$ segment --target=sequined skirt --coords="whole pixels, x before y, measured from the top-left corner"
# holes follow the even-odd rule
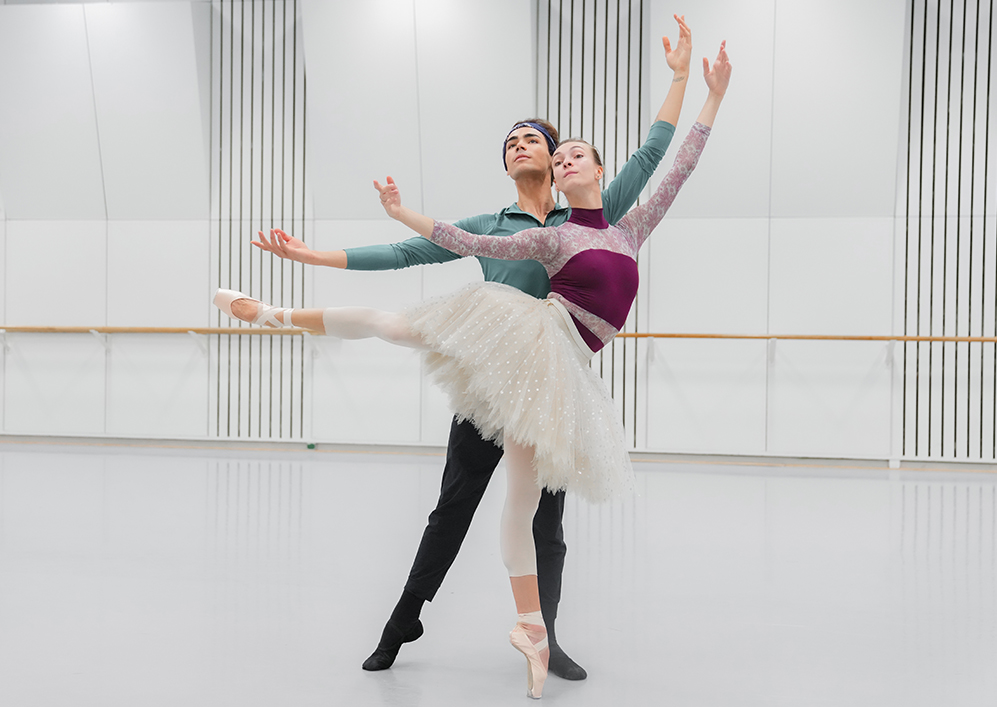
[[[619,413],[605,385],[587,364],[591,354],[574,329],[563,307],[550,300],[539,300],[499,283],[475,283],[448,295],[421,303],[405,312],[411,327],[421,335],[431,349],[425,356],[430,376],[447,394],[458,417],[470,420],[485,437],[501,444],[505,434],[519,444],[534,447],[538,484],[552,490],[568,489],[594,501],[603,501],[633,488],[633,473]]]

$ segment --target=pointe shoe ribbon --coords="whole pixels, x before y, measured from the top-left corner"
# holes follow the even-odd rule
[[[527,695],[534,699],[541,699],[543,687],[548,672],[541,655],[542,651],[548,648],[548,640],[546,634],[536,644],[531,641],[526,629],[531,628],[542,630],[540,626],[528,626],[518,623],[510,633],[510,641],[513,646],[527,657]]]
[[[231,318],[238,319],[232,312],[231,306],[234,301],[244,299],[257,304],[257,313],[251,323],[257,325],[278,328],[286,328],[293,327],[289,317],[284,316],[288,321],[284,322],[277,319],[276,315],[290,310],[269,305],[248,296],[240,292],[224,289],[218,289],[213,299],[213,304]]]

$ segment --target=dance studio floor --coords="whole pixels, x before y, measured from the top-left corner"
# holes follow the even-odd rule
[[[0,705],[4,706],[425,706],[526,704],[524,659],[506,642],[514,609],[496,542],[504,479],[497,475],[438,598],[424,609],[425,636],[403,648],[393,669],[373,674],[361,670],[398,595],[438,488],[442,457],[434,455],[147,448],[0,442]],[[549,678],[543,702],[577,707],[614,705],[751,706],[994,707],[997,697],[997,473],[704,463],[666,461],[637,463],[639,494],[625,503],[595,508],[570,499],[565,521],[569,551],[558,630],[560,642],[591,674],[583,683]]]

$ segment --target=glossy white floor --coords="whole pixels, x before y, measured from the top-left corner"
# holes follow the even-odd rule
[[[0,706],[205,705],[503,705],[525,703],[524,661],[505,641],[514,611],[497,548],[497,521],[505,481],[497,474],[459,557],[435,602],[425,607],[426,636],[404,647],[393,669],[373,675],[360,669],[397,597],[437,491],[442,457],[335,453],[280,453],[3,443],[0,447]],[[543,702],[573,705],[816,705],[993,706],[997,698],[997,474],[664,463],[639,463],[639,497],[617,506],[589,507],[571,500],[565,519],[569,553],[558,633],[562,644],[591,674],[583,683],[549,679]]]

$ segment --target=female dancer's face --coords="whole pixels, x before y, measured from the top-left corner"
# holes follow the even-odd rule
[[[555,182],[559,190],[570,196],[571,191],[579,189],[590,189],[593,184],[597,186],[603,175],[603,169],[596,160],[592,147],[582,142],[569,142],[561,145],[555,150],[551,161]]]
[[[546,139],[535,129],[527,125],[514,131],[509,137],[506,143],[506,165],[509,176],[516,180],[528,174],[543,173],[549,172],[551,159],[548,149]]]

